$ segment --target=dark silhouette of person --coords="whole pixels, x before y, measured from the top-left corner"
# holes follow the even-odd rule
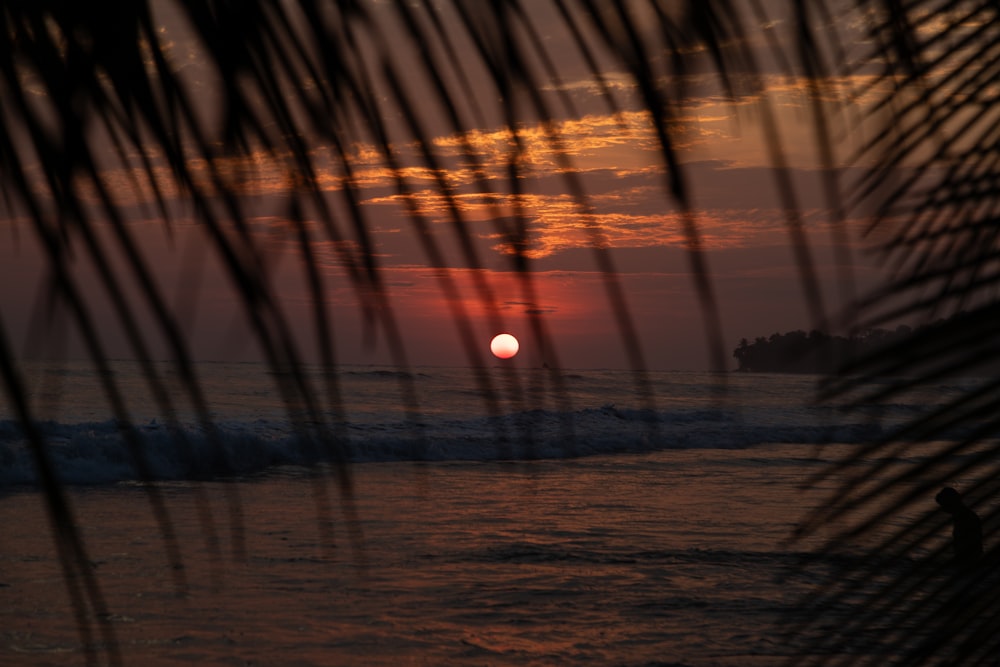
[[[965,505],[960,495],[954,488],[946,487],[936,495],[935,500],[942,508],[953,516],[953,538],[954,560],[955,564],[963,568],[975,565],[979,560],[983,553],[981,520],[975,512]]]

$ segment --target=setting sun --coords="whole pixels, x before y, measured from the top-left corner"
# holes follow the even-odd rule
[[[508,359],[513,357],[518,353],[519,347],[518,341],[513,335],[506,333],[501,333],[493,338],[490,345],[491,352],[498,358],[503,359]]]

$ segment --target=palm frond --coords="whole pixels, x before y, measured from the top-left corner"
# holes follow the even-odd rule
[[[825,383],[821,395],[860,407],[883,405],[945,381],[963,377],[963,389],[939,407],[900,426],[821,475],[841,478],[833,501],[810,517],[803,530],[816,531],[832,522],[849,526],[834,535],[831,544],[870,543],[877,557],[845,567],[816,602],[816,612],[802,630],[823,624],[826,612],[855,596],[864,596],[863,612],[827,632],[814,648],[857,651],[850,664],[882,664],[889,659],[908,664],[987,664],[997,652],[997,625],[988,602],[997,596],[998,584],[987,568],[967,576],[950,571],[939,539],[946,517],[934,510],[933,497],[941,487],[957,483],[989,527],[995,518],[999,385],[993,376],[998,362],[996,280],[998,194],[989,184],[997,179],[997,130],[1000,113],[994,88],[1000,62],[996,45],[1000,16],[993,2],[912,2],[857,2],[867,16],[871,49],[855,67],[879,72],[870,86],[877,96],[864,121],[874,130],[856,158],[867,174],[852,187],[852,209],[875,211],[869,230],[879,262],[890,270],[884,284],[858,301],[855,324],[860,330],[899,320],[931,324],[901,343],[853,363]],[[861,460],[881,461],[852,474],[847,472]],[[899,524],[897,516],[917,516],[914,522]],[[995,545],[986,560],[995,562]],[[997,536],[986,532],[988,545]]]
[[[687,101],[689,76],[710,67],[731,99],[755,98],[810,318],[818,327],[830,319],[774,109],[770,107],[754,40],[763,32],[776,63],[805,83],[840,267],[851,264],[846,220],[856,212],[876,211],[870,232],[890,276],[881,288],[859,299],[854,326],[968,313],[898,347],[853,363],[823,388],[825,398],[852,397],[857,407],[880,403],[1000,357],[996,339],[998,81],[1000,17],[988,0],[856,0],[855,9],[868,23],[868,52],[858,57],[835,30],[836,3],[624,0],[406,2],[234,0],[151,2],[8,2],[0,11],[0,179],[8,217],[24,219],[44,253],[51,289],[47,296],[79,333],[143,478],[152,478],[127,399],[112,371],[93,296],[80,290],[71,262],[85,261],[97,268],[98,283],[162,413],[174,427],[179,402],[192,404],[206,434],[215,429],[178,308],[172,308],[128,219],[137,198],[170,225],[180,198],[199,224],[206,246],[227,275],[254,341],[269,365],[309,460],[340,462],[338,352],[317,247],[332,244],[371,340],[383,336],[396,366],[409,367],[408,351],[384,276],[354,152],[359,144],[372,147],[436,277],[470,367],[484,366],[453,269],[472,269],[474,292],[495,329],[503,319],[460,199],[467,192],[509,197],[511,211],[496,206],[492,220],[525,302],[537,301],[530,251],[534,224],[521,204],[529,177],[523,127],[537,125],[582,218],[593,208],[558,126],[581,113],[562,84],[561,57],[548,51],[535,16],[548,11],[570,38],[578,70],[589,73],[612,113],[635,105],[649,112],[663,167],[662,186],[679,210],[714,370],[725,368],[721,316],[688,177],[674,133]],[[885,519],[925,502],[939,484],[967,478],[966,492],[983,504],[994,499],[996,417],[1000,388],[990,379],[856,454],[895,457],[910,441],[953,441],[913,467],[847,475],[833,502],[807,521],[805,530],[862,513],[838,539],[875,539],[886,558],[918,551],[941,527],[938,515],[884,534]],[[991,621],[978,615],[986,598],[924,569],[892,573],[864,613],[828,636],[832,644],[854,634],[874,656],[883,649],[913,660],[949,655],[976,657],[994,648]],[[275,287],[275,252],[253,226],[252,203],[242,180],[259,160],[278,173],[289,222],[283,238],[295,247],[310,300],[312,336],[324,369],[321,392],[303,370],[305,354]],[[0,371],[36,460],[85,645],[93,644],[85,608],[103,613],[98,582],[79,568],[86,553],[26,402],[15,351],[0,327]],[[591,223],[588,238],[636,385],[649,398],[645,359],[604,232]],[[833,134],[852,94],[878,99],[860,112],[851,136],[870,136],[851,166],[866,170],[860,183],[843,184]],[[822,596],[811,620],[822,624],[823,609],[859,593],[884,560],[854,567]],[[409,167],[426,172],[446,211],[446,235],[421,212]],[[473,132],[498,125],[507,132],[506,152],[498,165],[472,143]],[[826,105],[826,79],[875,71],[869,86]],[[147,488],[181,587],[180,555],[155,485]],[[171,396],[153,358],[163,342],[186,395]],[[558,357],[546,321],[536,313],[530,322],[537,346],[558,370]],[[905,634],[871,637],[879,618],[932,630],[918,641]],[[619,96],[601,73],[607,61],[630,77],[636,96]],[[339,501],[350,516],[352,490],[346,467],[340,466]],[[158,29],[164,15],[188,32],[179,46]],[[313,496],[321,516],[333,511],[328,489],[318,482]],[[775,14],[786,20],[791,39],[781,42],[767,27]],[[127,190],[109,187],[102,174],[114,167],[126,173]],[[200,513],[207,540],[219,549],[207,500]],[[420,399],[404,373],[402,391],[414,417]],[[435,137],[456,137],[458,156],[437,151]],[[496,396],[489,374],[478,374],[483,396]],[[229,497],[229,519],[240,524],[239,497]],[[849,273],[838,276],[849,299],[855,294]],[[450,261],[444,246],[459,247],[460,261]],[[851,462],[825,473],[841,476]],[[476,57],[455,56],[467,46]]]
[[[191,403],[208,435],[215,431],[184,330],[128,221],[132,198],[148,198],[168,225],[176,210],[169,193],[178,193],[192,210],[211,252],[229,277],[250,331],[269,366],[310,460],[339,461],[343,435],[327,415],[338,415],[337,357],[314,248],[316,243],[351,241],[358,250],[339,256],[371,332],[385,337],[397,366],[408,367],[407,352],[380,269],[351,149],[359,143],[373,144],[401,199],[410,204],[409,219],[439,282],[471,367],[484,366],[437,235],[413,203],[414,189],[405,168],[419,162],[434,176],[466,268],[483,268],[444,161],[435,153],[433,138],[444,131],[461,139],[463,159],[475,177],[470,186],[483,193],[503,192],[518,201],[525,176],[520,126],[525,120],[541,125],[581,212],[591,209],[556,128],[557,120],[578,114],[532,21],[535,9],[514,0],[479,5],[458,0],[447,5],[447,17],[431,3],[280,3],[267,0],[157,3],[105,1],[85,6],[61,2],[7,3],[0,12],[0,173],[9,217],[23,217],[45,251],[53,289],[49,298],[80,333],[143,480],[153,479],[142,440],[132,425],[130,404],[113,371],[91,294],[82,292],[69,268],[72,258],[84,257],[98,269],[101,297],[109,301],[158,406],[176,433],[178,402]],[[707,269],[671,134],[674,105],[658,71],[649,69],[651,45],[628,5],[559,1],[546,8],[563,17],[584,64],[603,87],[608,108],[621,107],[597,73],[597,52],[616,58],[636,81],[650,109],[668,171],[667,188],[684,206],[692,260],[720,368],[723,346]],[[303,354],[273,284],[273,261],[265,239],[255,233],[240,179],[259,157],[283,173],[291,241],[297,245],[312,303],[312,326],[325,372],[326,406],[303,371]],[[76,566],[87,559],[59,481],[45,463],[47,444],[32,428],[34,417],[24,402],[18,415],[36,458],[68,584],[82,574],[83,590],[75,595],[82,643],[92,646],[89,617],[106,619],[97,580]],[[717,10],[692,1],[675,15],[652,3],[678,75],[686,65],[680,48],[704,39],[721,65],[732,27],[725,22],[728,2]],[[643,392],[645,361],[601,229],[591,228],[592,243],[628,356]],[[513,250],[508,256],[526,301],[536,301],[528,251],[532,232],[529,217],[516,207],[514,217],[496,215],[497,230]],[[498,178],[466,138],[471,132],[497,120],[510,131],[509,151]],[[185,585],[180,552],[156,485],[146,485],[178,582]],[[154,361],[156,342],[163,340],[187,396],[171,396]],[[13,348],[2,346],[5,388],[13,399],[25,396]],[[559,366],[544,320],[536,314],[531,323],[539,348]],[[478,295],[496,325],[500,313],[488,283],[477,281]],[[469,80],[485,75],[497,104],[477,99]],[[127,193],[109,187],[102,174],[112,167],[127,173]],[[164,15],[189,32],[179,44],[158,29]],[[210,506],[203,498],[200,517],[209,543],[218,548]],[[239,497],[230,496],[229,516],[236,524],[235,556],[241,556]],[[471,63],[454,57],[456,39],[471,44],[478,55]],[[321,165],[305,139],[330,146],[331,163]],[[331,511],[327,491],[319,482],[314,494],[321,517]],[[335,171],[342,186],[331,193],[319,180],[323,169]],[[340,467],[341,503],[351,507],[350,478]],[[415,415],[418,398],[403,373],[403,394]],[[478,375],[484,397],[496,395],[486,373]],[[143,329],[140,312],[152,312],[156,331]],[[199,58],[190,69],[176,49],[189,50]],[[405,162],[400,146],[416,146],[415,163]],[[100,623],[105,645],[114,647],[108,624]],[[122,286],[137,285],[137,297]]]

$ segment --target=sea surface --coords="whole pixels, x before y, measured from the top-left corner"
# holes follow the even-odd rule
[[[183,371],[163,363],[153,369],[162,389],[152,388],[139,365],[120,361],[101,374],[82,361],[24,365],[33,413],[85,544],[87,564],[65,578],[31,453],[9,405],[0,402],[0,664],[256,665],[778,665],[809,655],[821,626],[801,626],[803,610],[845,558],[867,558],[870,544],[842,544],[831,554],[823,527],[802,538],[794,535],[809,513],[829,500],[841,480],[816,477],[861,445],[966,389],[959,380],[896,403],[850,410],[815,401],[818,377],[804,376],[591,370],[342,367],[333,372],[308,367],[300,378],[253,364],[201,363],[194,369],[201,395],[193,399]],[[935,446],[926,442],[909,452],[915,460]]]

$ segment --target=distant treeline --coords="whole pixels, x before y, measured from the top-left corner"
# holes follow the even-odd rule
[[[848,361],[859,358],[881,347],[912,336],[914,331],[911,327],[903,325],[894,330],[872,329],[855,336],[846,337],[815,330],[808,332],[798,330],[781,334],[776,332],[767,338],[758,336],[752,343],[743,337],[733,354],[737,361],[737,371],[746,372],[815,373],[831,373]]]
[[[732,354],[737,360],[737,371],[750,372],[813,373],[825,374],[832,373],[853,361],[869,357],[891,347],[895,350],[894,355],[912,365],[918,365],[925,359],[948,354],[949,350],[973,347],[977,350],[978,363],[955,371],[960,375],[1000,375],[1000,304],[969,312],[962,312],[916,328],[903,325],[891,330],[874,328],[849,337],[831,334],[815,330],[807,332],[800,330],[758,338],[751,342],[744,338]],[[984,322],[996,332],[996,336],[981,336],[970,338],[969,332],[982,332]]]

